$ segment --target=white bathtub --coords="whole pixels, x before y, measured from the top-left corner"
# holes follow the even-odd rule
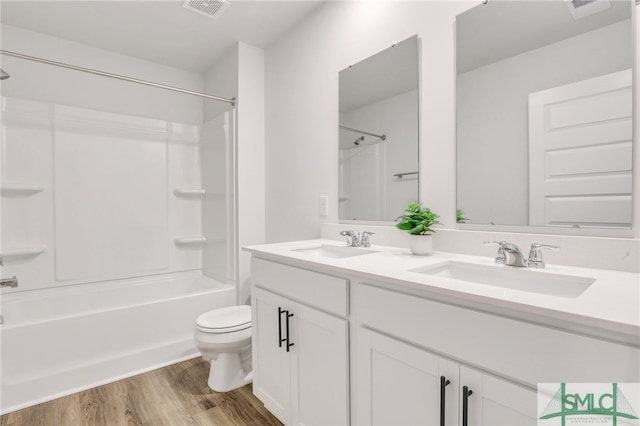
[[[193,337],[194,321],[199,314],[208,310],[235,304],[235,288],[204,276],[198,271],[98,283],[6,294],[1,301],[4,324],[0,325],[0,375],[1,379],[0,410],[3,414],[119,379],[198,356]]]

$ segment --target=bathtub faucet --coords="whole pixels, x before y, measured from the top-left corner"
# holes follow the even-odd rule
[[[5,288],[9,287],[10,288],[14,288],[18,286],[18,280],[16,276],[12,277],[14,278],[6,278],[0,279],[0,288]]]

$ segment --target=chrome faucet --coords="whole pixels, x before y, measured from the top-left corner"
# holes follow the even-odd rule
[[[351,230],[340,231],[340,235],[345,237],[347,241],[347,246],[356,247],[357,235]]]
[[[505,265],[512,266],[523,267],[527,267],[528,265],[527,261],[524,256],[519,246],[511,243],[506,243],[503,247],[506,257]]]
[[[375,235],[375,233],[367,231],[363,231],[360,238],[360,247],[370,247],[370,241],[369,237],[373,235]]]
[[[533,243],[530,248],[528,262],[528,267],[541,268],[545,268],[545,264],[542,256],[541,249],[547,249],[555,251],[559,251],[559,247],[554,245],[549,245],[537,243]]]
[[[495,259],[495,262],[509,266],[527,267],[528,263],[519,247],[515,244],[504,241],[485,241],[484,245],[498,245],[498,252]]]
[[[14,278],[4,278],[0,279],[0,288],[4,288],[8,287],[10,288],[14,288],[18,286],[18,280],[16,276],[12,277]]]
[[[496,245],[498,246],[498,250],[495,259],[495,263],[501,264],[505,264],[506,262],[506,255],[502,244],[506,244],[506,241],[484,241],[483,244],[486,245]]]
[[[369,237],[372,235],[376,235],[372,232],[364,231],[361,233],[356,233],[351,230],[340,231],[340,235],[345,237],[347,241],[347,245],[351,247],[370,247],[370,241]]]
[[[544,268],[545,266],[541,252],[542,249],[547,249],[556,251],[560,250],[558,246],[537,243],[533,243],[529,251],[528,259],[525,259],[521,249],[517,245],[503,241],[484,241],[485,245],[498,245],[498,251],[495,260],[496,263],[512,266],[540,268]]]

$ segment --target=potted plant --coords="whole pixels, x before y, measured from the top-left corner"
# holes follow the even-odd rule
[[[414,202],[408,204],[405,210],[405,214],[398,217],[397,220],[398,221],[397,228],[407,231],[411,235],[409,244],[411,252],[416,255],[426,255],[430,253],[432,245],[431,235],[436,232],[430,227],[441,223],[438,221],[439,215],[426,208],[422,208],[422,203]]]

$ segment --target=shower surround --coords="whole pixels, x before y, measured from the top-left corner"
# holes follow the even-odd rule
[[[2,276],[18,276],[18,288],[2,290],[0,336],[2,340],[2,413],[197,355],[192,335],[195,317],[203,311],[236,304],[235,273],[235,112],[231,106],[207,109],[203,98],[105,78],[15,58],[3,57],[2,66],[12,77],[2,81],[1,236]],[[202,91],[203,76],[13,27],[2,26],[2,49]]]

